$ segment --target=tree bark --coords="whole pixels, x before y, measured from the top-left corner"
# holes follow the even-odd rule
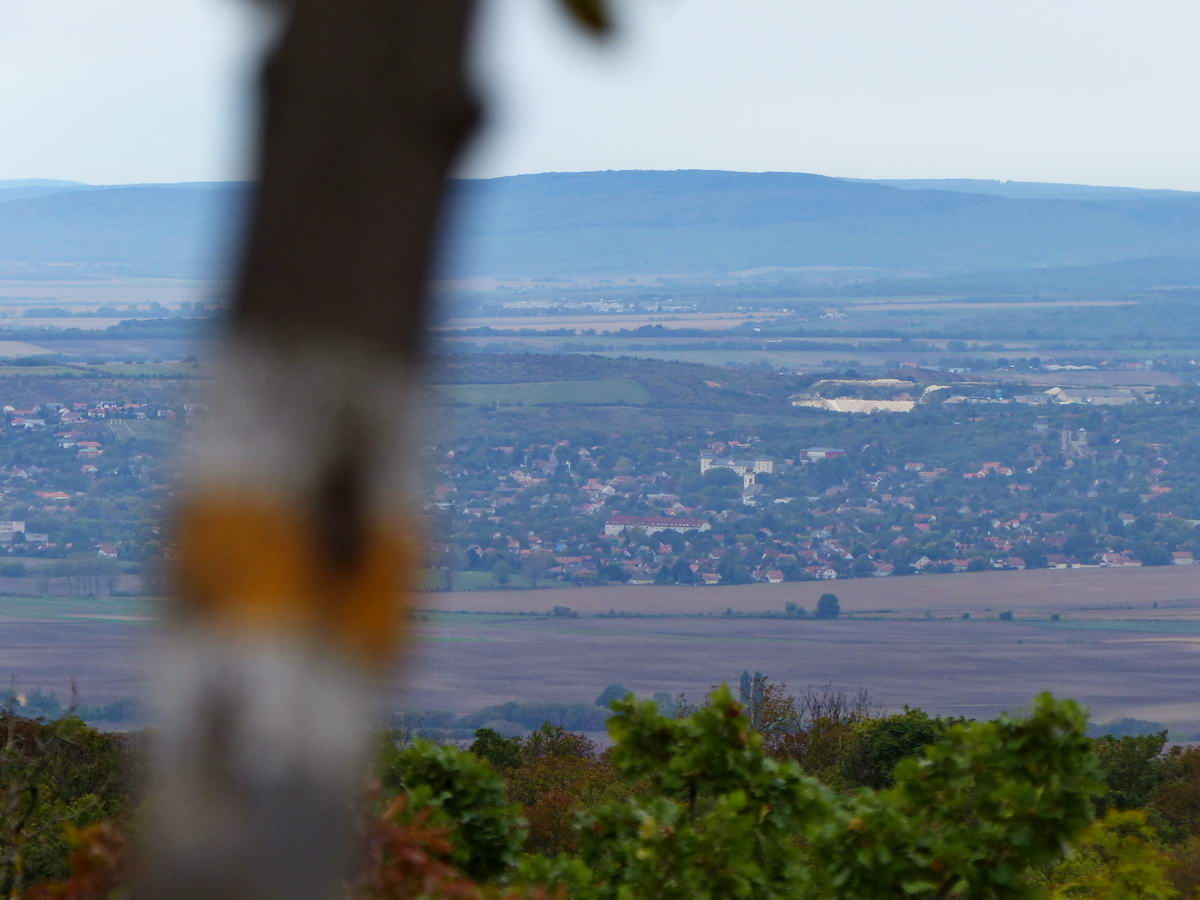
[[[157,800],[150,849],[137,897],[326,899],[341,894],[350,852],[350,806],[366,771],[369,685],[393,652],[403,578],[414,566],[398,483],[407,464],[402,437],[415,427],[402,396],[417,373],[446,179],[478,116],[464,70],[472,0],[293,0],[281,38],[265,63],[257,193],[250,218],[224,358],[216,376],[208,423],[199,439],[179,517],[177,581],[181,614],[162,681]]]

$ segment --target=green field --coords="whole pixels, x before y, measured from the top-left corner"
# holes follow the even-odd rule
[[[164,363],[108,363],[89,365],[79,364],[27,365],[0,365],[0,377],[29,376],[54,377],[124,377],[201,377],[207,372],[193,363],[168,362]]]
[[[652,401],[651,393],[635,379],[618,377],[589,380],[570,380],[551,382],[536,382],[436,385],[432,388],[448,400],[471,404],[528,405],[543,403],[595,403],[642,404]]]
[[[531,589],[533,586],[528,576],[519,572],[510,573],[508,582],[504,585],[498,585],[490,571],[457,570],[453,575],[453,591],[458,592],[493,590]],[[426,569],[421,571],[419,582],[425,585],[427,590],[440,591],[444,589],[445,581],[444,571]]]
[[[161,617],[167,601],[161,598],[135,597],[63,597],[5,596],[0,598],[0,620],[61,620],[66,619],[131,622],[130,624],[156,620]]]
[[[56,376],[77,377],[89,374],[87,369],[80,366],[58,365],[30,366],[14,365],[0,366],[0,377],[29,376],[56,377]]]
[[[86,371],[90,373],[99,373],[119,377],[199,377],[206,374],[206,369],[195,363],[173,362],[164,362],[160,363],[108,363],[87,366]]]

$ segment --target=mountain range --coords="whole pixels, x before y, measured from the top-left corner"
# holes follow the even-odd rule
[[[1110,266],[1128,288],[1199,282],[1200,193],[963,179],[869,181],[804,174],[684,170],[553,173],[454,182],[442,272],[451,277],[483,276],[519,280],[556,280],[641,275],[708,279],[766,269],[798,273],[851,269],[876,276],[882,285],[898,277],[950,280],[972,273],[1008,274],[1058,270],[1050,281],[1093,282]],[[101,186],[39,180],[0,182],[0,277],[134,276],[215,277],[228,272],[251,185],[236,182]]]

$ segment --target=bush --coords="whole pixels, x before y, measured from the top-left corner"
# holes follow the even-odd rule
[[[823,593],[820,597],[817,604],[815,614],[816,618],[823,619],[835,619],[839,617],[841,613],[839,600],[836,594],[830,593]]]
[[[454,829],[455,839],[451,860],[458,869],[471,877],[485,879],[499,877],[515,866],[518,853],[525,839],[525,828],[516,807],[506,804],[504,782],[492,768],[467,751],[417,740],[410,748],[398,749],[389,743],[384,748],[380,765],[380,780],[386,795],[393,797],[403,792],[407,794],[407,810],[415,816],[426,810],[433,811],[435,824],[447,823]]]
[[[527,729],[535,729],[547,722],[574,731],[596,731],[604,729],[610,712],[593,704],[575,703],[525,703],[509,702],[504,704],[486,707],[474,713],[461,717],[459,727],[474,728],[481,727],[490,722],[506,722],[515,723]]]
[[[923,896],[1021,897],[1033,891],[1025,879],[1030,867],[1053,865],[1061,858],[1064,845],[1092,820],[1091,798],[1099,788],[1079,707],[1042,695],[1029,716],[949,726],[942,740],[926,749],[922,760],[907,759],[897,767],[894,787],[842,797],[803,773],[794,762],[778,762],[763,755],[762,741],[724,685],[705,706],[686,719],[665,719],[652,703],[618,700],[610,725],[615,769],[639,791],[622,801],[605,804],[580,818],[578,854],[525,858],[514,881],[528,885],[562,886],[572,898],[703,898],[809,896],[876,898]]]
[[[67,876],[68,830],[63,827],[84,828],[123,815],[130,802],[127,746],[122,738],[97,732],[72,715],[47,724],[0,713],[0,732],[5,743],[0,749],[0,807],[7,812],[0,817],[0,896],[26,896],[22,887],[37,882]]]
[[[607,709],[614,700],[619,700],[632,693],[622,685],[618,683],[614,683],[607,685],[594,701],[596,705]]]

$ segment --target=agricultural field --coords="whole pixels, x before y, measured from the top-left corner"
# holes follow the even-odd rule
[[[623,329],[634,329],[648,325],[663,325],[667,327],[713,330],[730,329],[747,322],[780,317],[778,312],[732,312],[718,313],[572,314],[540,316],[495,316],[454,318],[444,321],[439,327],[445,329],[468,329],[486,327],[505,329],[556,330],[561,328],[592,329],[599,333],[614,332]]]
[[[198,280],[151,278],[108,279],[98,278],[78,280],[36,280],[0,279],[0,304],[10,308],[47,306],[83,308],[114,304],[138,304],[159,302],[168,305],[184,302],[206,301],[226,293],[229,288],[228,282],[217,280]]]
[[[1193,624],[1200,635],[1200,566],[1156,566],[1136,568],[1089,568],[983,572],[924,576],[850,579],[827,582],[791,582],[775,585],[722,585],[699,587],[630,586],[563,588],[424,595],[425,607],[437,611],[488,613],[544,613],[555,605],[567,605],[582,616],[625,612],[652,615],[719,615],[728,609],[738,614],[781,613],[789,600],[812,612],[820,595],[830,590],[839,596],[842,609],[848,616],[896,619],[956,617],[968,612],[975,619],[1011,609],[1017,618],[1044,618],[1057,613],[1063,620],[1105,618],[1164,618]]]
[[[617,377],[586,380],[568,380],[548,382],[533,382],[438,385],[433,389],[443,397],[454,402],[473,404],[531,405],[541,403],[607,403],[642,404],[651,401],[651,395],[643,385],[634,379]]]
[[[1001,710],[1022,708],[1041,690],[1072,697],[1089,706],[1094,721],[1134,717],[1162,723],[1181,736],[1199,733],[1197,654],[1200,650],[1200,627],[1188,635],[1134,632],[1115,628],[1056,628],[1021,620],[805,620],[730,618],[571,618],[435,614],[420,624],[405,678],[395,684],[394,701],[409,709],[445,708],[462,712],[508,700],[586,702],[606,684],[617,682],[644,696],[661,690],[699,698],[713,683],[735,680],[743,669],[759,670],[793,688],[828,683],[850,690],[866,688],[877,702],[893,712],[908,704],[941,714],[987,717]]]
[[[96,378],[100,377],[131,378],[195,377],[207,374],[199,364],[178,362],[146,363],[109,363],[79,364],[68,362],[61,364],[39,365],[0,365],[0,378],[22,376]]]
[[[1163,723],[1182,736],[1200,733],[1200,572],[1183,566],[1119,570],[1048,570],[732,587],[674,588],[592,588],[426,595],[409,677],[395,692],[409,707],[465,710],[510,700],[587,701],[585,686],[619,682],[640,693],[684,692],[697,696],[718,680],[735,679],[743,668],[758,669],[795,687],[830,682],[848,689],[864,687],[888,709],[910,704],[945,714],[983,716],[1021,706],[1042,689],[1089,704],[1094,721],[1107,721],[1129,716]],[[782,618],[784,604],[791,600],[812,611],[821,592],[835,591],[847,616],[838,621]],[[569,607],[578,617],[548,616],[554,605]],[[1011,622],[998,618],[1011,610]]]
[[[0,662],[7,682],[19,695],[35,689],[56,693],[65,705],[69,700],[73,680],[82,704],[100,704],[133,697],[144,699],[150,692],[151,657],[154,651],[154,623],[161,619],[161,601],[138,598],[86,599],[0,596]],[[5,579],[11,583],[26,579]]]
[[[0,341],[0,357],[9,358],[16,358],[42,355],[48,352],[45,347],[22,341]]]
[[[1044,372],[999,371],[987,373],[973,373],[971,378],[1017,382],[1047,387],[1058,386],[1101,387],[1136,386],[1182,386],[1186,381],[1176,373],[1158,370],[1115,370],[1067,370]]]
[[[945,310],[995,310],[1000,309],[1011,310],[1015,307],[1021,310],[1055,308],[1074,308],[1132,306],[1137,302],[1130,300],[1082,300],[1076,299],[997,301],[938,299],[933,300],[927,298],[917,301],[885,299],[872,301],[866,300],[853,303],[849,308],[853,310],[878,311],[908,310],[912,311]],[[838,301],[838,306],[842,305],[846,301]]]
[[[412,641],[386,695],[389,708],[470,710],[510,700],[588,702],[608,683],[618,682],[644,695],[665,691],[698,697],[715,682],[736,679],[743,669],[760,670],[794,688],[829,682],[848,689],[863,687],[886,709],[915,705],[937,713],[983,717],[1024,706],[1039,690],[1074,697],[1089,706],[1095,722],[1132,717],[1163,723],[1179,736],[1200,735],[1200,570],[1164,567],[1126,570],[1045,570],[736,587],[547,589],[418,595]],[[88,704],[148,694],[150,687],[149,655],[163,603],[154,600],[0,597],[0,672],[24,691],[38,687],[65,695],[73,676]],[[846,616],[836,621],[783,618],[788,600],[812,610],[821,592],[836,591]],[[576,617],[548,615],[554,605],[570,606]],[[998,618],[1011,609],[1012,621]]]
[[[145,358],[169,360],[177,360],[187,356],[206,356],[207,341],[202,338],[191,339],[179,338],[107,338],[62,340],[48,337],[38,342],[37,353],[54,353],[77,357],[121,360],[131,358]],[[0,355],[10,355],[3,352],[0,344]]]
[[[1161,722],[1180,734],[1200,734],[1200,571],[1163,567],[1125,570],[1047,570],[736,587],[574,589],[426,595],[423,614],[405,700],[411,706],[464,710],[509,700],[587,701],[583,686],[619,682],[647,696],[656,691],[701,693],[715,681],[736,678],[743,668],[758,669],[795,687],[830,682],[849,689],[864,687],[888,709],[910,704],[945,714],[981,716],[1024,705],[1036,693],[1046,689],[1090,705],[1094,721],[1107,721],[1128,716]],[[783,605],[790,600],[812,611],[821,592],[836,591],[847,617],[837,621],[782,618]],[[553,605],[569,606],[579,617],[547,616]],[[1011,610],[1011,622],[998,618]]]

